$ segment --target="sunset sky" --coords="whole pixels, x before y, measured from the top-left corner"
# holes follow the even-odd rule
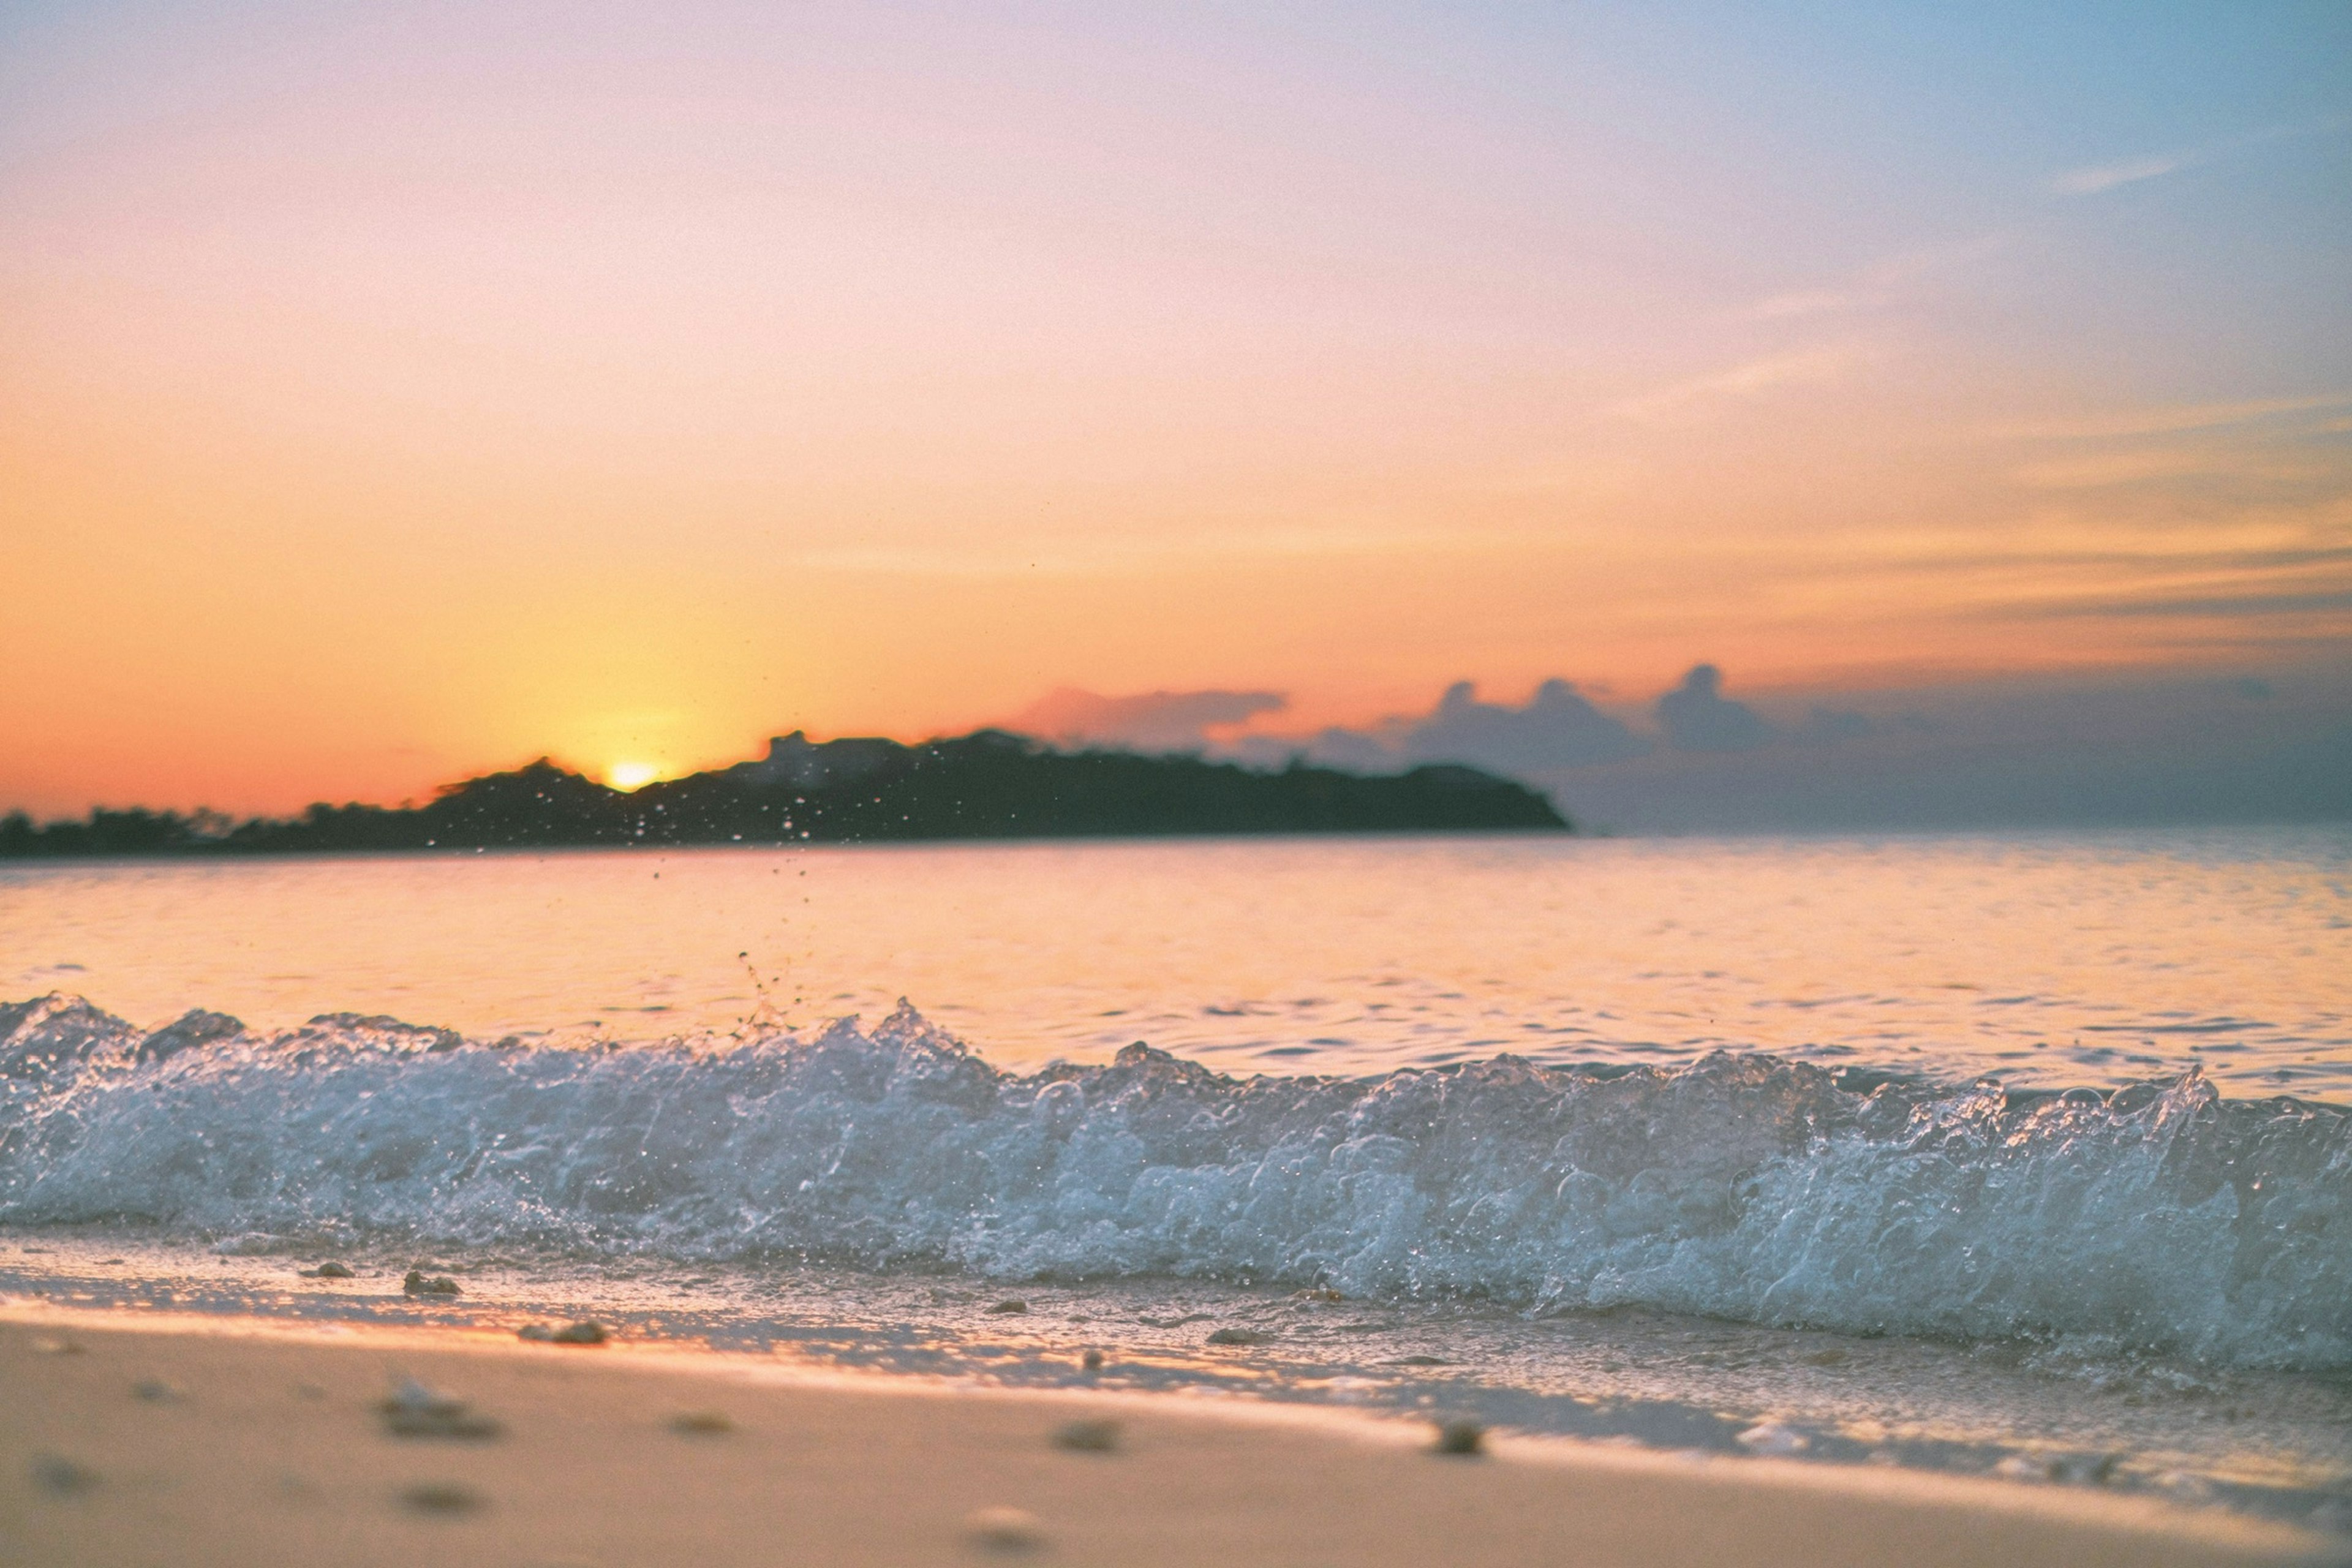
[[[1282,692],[1254,725],[1290,733],[1426,710],[1457,678],[1515,703],[1553,675],[1633,711],[1710,659],[1748,695],[1807,702],[2000,683],[2261,679],[2284,691],[2352,687],[2352,6],[2314,5],[1137,6],[18,3],[0,11],[0,806],[77,812],[94,801],[280,810],[320,797],[392,799],[548,752],[604,775],[624,763],[676,772],[749,754],[771,732],[929,734],[1009,718],[1055,689]]]

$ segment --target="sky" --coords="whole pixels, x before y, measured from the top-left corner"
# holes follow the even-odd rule
[[[1759,719],[1742,754],[1820,757],[1908,735],[2004,736],[2011,771],[2128,710],[2125,749],[2275,781],[2352,734],[2352,18],[2343,4],[1024,5],[0,3],[0,807],[75,813],[96,802],[279,812],[317,798],[394,800],[546,752],[604,777],[675,773],[752,754],[771,733],[933,735],[1085,700],[1262,695],[1209,738],[1251,755],[1318,745],[1404,757],[1463,679],[1491,707],[1532,708],[1555,679],[1633,737],[1617,778],[1730,752],[1682,746],[1659,708],[1702,665]]]

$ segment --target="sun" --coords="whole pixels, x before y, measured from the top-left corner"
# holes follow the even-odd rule
[[[658,764],[642,762],[615,762],[607,768],[606,780],[613,788],[623,791],[634,791],[652,783],[661,776],[663,770]]]

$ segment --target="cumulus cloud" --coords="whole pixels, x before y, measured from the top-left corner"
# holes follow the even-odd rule
[[[1008,729],[1064,744],[1114,746],[1147,752],[1202,751],[1212,744],[1211,731],[1236,727],[1261,714],[1283,710],[1288,699],[1281,692],[1214,690],[1160,691],[1113,697],[1062,687],[1005,722]]]
[[[1647,752],[1650,743],[1620,721],[1598,710],[1564,679],[1547,679],[1523,708],[1479,702],[1474,683],[1461,680],[1447,689],[1433,711],[1404,733],[1402,749],[1415,761],[1473,761],[1508,771],[1580,766],[1617,761]]]
[[[1835,709],[1817,704],[1811,708],[1805,723],[1796,733],[1796,738],[1812,743],[1833,743],[1840,741],[1865,739],[1877,732],[1878,725],[1869,716],[1857,711]]]
[[[1731,752],[1751,750],[1775,738],[1773,728],[1747,705],[1720,696],[1721,671],[1712,664],[1701,663],[1686,673],[1680,686],[1659,698],[1654,710],[1671,747],[1682,752]]]
[[[1885,732],[1885,725],[1859,712],[1820,706],[1785,730],[1769,723],[1748,706],[1723,696],[1721,671],[1701,663],[1652,706],[1654,732],[1600,708],[1566,679],[1547,679],[1523,704],[1481,700],[1475,682],[1456,681],[1424,712],[1396,715],[1360,728],[1328,728],[1311,735],[1247,729],[1252,720],[1286,708],[1285,694],[1272,691],[1161,691],[1114,698],[1065,687],[1005,722],[1007,727],[1061,744],[1109,746],[1149,752],[1204,752],[1259,766],[1280,766],[1294,758],[1371,773],[1433,763],[1462,763],[1518,776],[1590,770],[1670,753],[1737,753],[1790,741],[1816,747],[1870,739]]]

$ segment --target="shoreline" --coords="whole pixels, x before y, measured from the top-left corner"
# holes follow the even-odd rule
[[[0,1564],[488,1562],[556,1564],[977,1562],[1287,1564],[1459,1562],[1631,1563],[2252,1563],[2346,1561],[2341,1542],[2245,1516],[2069,1489],[1757,1458],[1704,1459],[1559,1438],[1494,1436],[1475,1459],[1435,1456],[1427,1426],[1326,1407],[1135,1392],[1017,1390],[904,1374],[810,1372],[761,1356],[633,1342],[591,1348],[528,1344],[501,1331],[383,1327],[37,1306],[0,1307]],[[377,1406],[406,1377],[466,1403],[498,1436],[392,1436]],[[1055,1445],[1072,1423],[1092,1423],[1109,1452]]]

